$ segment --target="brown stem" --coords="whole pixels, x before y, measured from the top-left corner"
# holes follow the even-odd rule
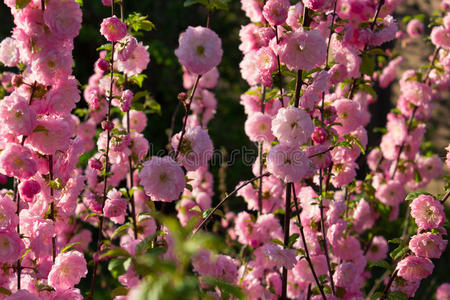
[[[281,63],[280,58],[278,54],[277,54],[276,58],[277,56],[278,75],[279,87],[280,93],[279,100],[281,103],[282,107],[284,107],[283,94],[283,84],[282,80]],[[276,41],[278,45],[279,43],[278,26],[275,26],[275,31]]]
[[[103,190],[103,194],[101,206],[101,212],[99,216],[99,225],[97,238],[97,242],[96,253],[98,253],[102,245],[103,233],[102,235],[104,219],[103,211],[107,197],[109,170],[110,172],[109,156],[111,136],[110,130],[107,130],[107,137],[105,157],[105,170],[103,178],[104,183]],[[110,82],[106,120],[109,124],[111,117],[111,110],[113,95],[114,73],[114,56],[115,42],[112,42],[112,50],[110,62]],[[97,274],[98,264],[98,260],[94,258],[94,263],[89,298],[94,299],[95,286]],[[114,12],[114,1],[112,1],[112,15]]]
[[[260,178],[261,177],[269,176],[271,174],[267,172],[261,175],[248,180],[244,182],[238,187],[229,194],[219,202],[207,216],[202,221],[194,230],[192,236],[196,234],[205,224],[212,216],[219,207],[241,189],[247,185]]]
[[[263,147],[264,143],[265,142],[261,141],[258,146],[259,167],[259,175],[263,175]],[[260,177],[258,185],[258,209],[261,214],[263,210],[262,196],[262,193],[263,177]],[[265,99],[266,87],[264,86],[262,87],[261,104],[261,113],[265,114],[264,113],[265,107],[265,102],[264,104]]]
[[[313,265],[311,259],[307,245],[306,239],[303,226],[301,223],[300,215],[301,211],[300,212],[298,201],[295,190],[295,186],[293,185],[292,184],[292,189],[297,218],[299,228],[305,252],[305,258],[307,261],[311,271],[322,297],[325,300],[327,299],[323,287],[320,282],[316,273]]]
[[[285,204],[284,227],[284,248],[286,249],[288,246],[290,234],[290,226],[291,204],[291,194],[293,187],[293,183],[287,183],[286,189]],[[286,267],[283,267],[282,272],[282,288],[281,299],[287,299],[287,281],[288,271]]]
[[[174,156],[176,161],[180,148],[182,144],[183,139],[186,132],[187,121],[190,111],[191,104],[196,90],[200,79],[202,75],[198,75],[195,82],[190,96],[185,106],[185,114],[182,127],[181,134],[177,148]]]
[[[381,300],[386,299],[389,291],[397,275],[398,271],[399,270],[395,270],[390,277],[389,281],[385,288],[383,292],[383,298],[382,296]]]
[[[443,198],[440,200],[441,204],[444,204],[449,197],[450,195],[450,190],[448,191],[447,191]]]
[[[51,199],[50,208],[50,218],[55,224],[55,209],[53,195],[54,197],[54,191],[52,185],[52,181],[54,180],[53,167],[53,155],[49,155],[48,160],[49,167],[50,183],[50,195]],[[52,259],[53,263],[55,262],[56,254],[56,236],[52,236]]]

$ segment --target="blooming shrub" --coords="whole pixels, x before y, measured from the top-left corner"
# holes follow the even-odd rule
[[[145,72],[152,58],[143,32],[156,29],[148,17],[136,12],[127,15],[125,1],[101,0],[112,12],[99,23],[98,34],[106,43],[98,47],[98,56],[87,84],[83,86],[72,73],[74,41],[83,27],[81,0],[5,0],[15,22],[11,35],[0,42],[1,81],[0,96],[0,183],[5,186],[0,195],[0,299],[100,299],[104,286],[112,285],[109,297],[119,300],[151,299],[404,299],[414,296],[422,281],[432,275],[448,244],[445,210],[450,188],[432,194],[419,191],[450,166],[450,144],[446,149],[445,162],[427,146],[426,134],[434,103],[450,87],[450,2],[443,0],[440,9],[428,18],[423,15],[396,20],[394,11],[403,1],[309,0],[241,0],[241,6],[251,23],[242,25],[239,35],[242,58],[239,72],[250,88],[239,97],[248,120],[242,124],[221,124],[224,133],[239,125],[258,149],[258,157],[251,167],[254,178],[242,178],[234,190],[227,194],[224,181],[225,163],[220,166],[217,186],[210,165],[216,154],[208,126],[219,106],[213,90],[220,82],[221,61],[227,58],[221,39],[210,24],[216,10],[226,10],[229,0],[185,0],[184,5],[202,4],[208,12],[206,26],[189,26],[180,34],[173,58],[178,60],[185,91],[165,86],[178,106],[173,115],[165,151],[154,153],[153,136],[147,135],[154,119],[149,116],[164,110],[145,88]],[[391,52],[387,43],[397,39],[408,41],[425,37],[434,50],[426,65],[416,70],[407,70],[398,78],[396,72],[404,60],[403,53]],[[370,108],[382,101],[378,93],[398,79],[400,88],[395,108],[387,113],[380,143],[372,148],[368,130],[372,117]],[[436,299],[450,299],[450,284],[444,283],[436,290]],[[235,195],[246,203],[233,210],[223,207]],[[178,110],[184,110],[181,124],[176,124]],[[157,77],[160,70],[149,70]]]

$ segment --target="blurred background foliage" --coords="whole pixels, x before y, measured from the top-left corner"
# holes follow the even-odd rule
[[[154,153],[166,149],[168,142],[167,130],[170,126],[172,115],[178,103],[177,94],[185,90],[182,85],[182,70],[174,53],[174,49],[178,48],[178,36],[189,26],[205,26],[207,15],[206,7],[199,5],[184,7],[184,0],[133,1],[125,0],[125,16],[135,11],[147,16],[156,26],[155,30],[143,33],[139,39],[149,46],[151,61],[145,73],[149,77],[144,81],[143,90],[148,90],[152,96],[161,106],[161,114],[149,114],[148,125],[145,134],[152,145]],[[239,65],[242,55],[238,48],[239,44],[239,31],[242,25],[249,22],[240,8],[240,0],[230,0],[228,11],[221,10],[212,12],[211,27],[221,38],[224,53],[219,69],[220,77],[218,85],[214,90],[218,103],[216,116],[207,124],[216,149],[234,156],[233,162],[227,166],[225,172],[219,170],[220,164],[211,165],[211,169],[215,179],[216,197],[212,200],[216,203],[224,191],[231,191],[241,181],[253,177],[250,166],[243,161],[242,151],[232,152],[233,150],[245,148],[254,152],[250,156],[257,158],[257,147],[246,138],[243,125],[246,119],[243,108],[239,103],[241,94],[248,89],[247,83],[241,79]],[[74,58],[75,62],[74,73],[81,85],[85,85],[93,72],[93,65],[98,57],[97,47],[105,43],[104,39],[99,33],[99,27],[103,18],[110,16],[110,8],[102,5],[100,0],[83,0],[83,26],[79,36],[75,39]],[[382,100],[371,106],[372,122],[368,127],[369,141],[369,149],[380,142],[381,133],[372,131],[377,127],[384,127],[387,113],[393,106],[392,101],[387,101],[391,96],[390,90],[375,89]],[[415,299],[430,299],[437,286],[448,278],[447,270],[450,263],[448,250],[435,266],[435,274],[423,281]],[[14,24],[9,10],[1,1],[0,12],[2,19],[0,26],[0,39],[8,37]],[[95,299],[110,299],[110,292],[116,286],[115,281],[109,274],[103,279],[102,286],[107,289],[99,289]],[[383,229],[389,237],[401,236],[402,219],[390,224],[384,224]],[[240,198],[233,198],[228,204],[228,209],[238,211],[246,208],[245,202]],[[181,129],[183,112],[181,108],[176,116],[175,133]],[[89,277],[82,281],[82,289],[89,286]],[[364,174],[365,166],[361,164],[360,175]],[[83,99],[78,107],[87,107]],[[223,183],[219,190],[219,172]],[[105,264],[101,267],[105,271],[109,267]],[[386,47],[394,48],[393,42]],[[169,210],[174,210],[173,202]],[[119,8],[115,12],[119,16]],[[433,191],[437,194],[442,191]]]

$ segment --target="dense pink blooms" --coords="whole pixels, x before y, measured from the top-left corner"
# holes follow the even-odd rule
[[[73,132],[73,125],[69,122],[70,120],[58,117],[48,117],[46,118],[42,118],[37,121],[37,125],[32,134],[28,137],[26,141],[28,145],[35,150],[43,154],[49,155],[53,155],[56,151],[60,150],[62,151],[66,150],[69,145],[69,141]]]
[[[263,14],[264,18],[268,21],[270,25],[274,26],[276,25],[280,25],[284,24],[287,18],[288,14],[288,10],[290,6],[289,0],[268,0],[265,4],[263,8]]]
[[[424,30],[424,24],[418,20],[416,19],[412,19],[412,20],[408,22],[407,28],[407,32],[412,38],[416,38],[422,35]]]
[[[381,236],[375,236],[372,241],[372,243],[366,255],[367,259],[373,262],[376,261],[381,260],[386,258],[389,248],[388,249],[388,244],[385,238]]]
[[[314,125],[309,114],[305,111],[299,108],[292,106],[288,106],[288,107],[280,109],[275,117],[272,122],[272,130],[274,134],[281,143],[291,146],[298,146],[303,144],[307,142],[314,130]]]
[[[14,39],[8,37],[3,40],[0,44],[0,62],[2,62],[5,66],[12,67],[16,65],[18,63],[19,59],[19,52],[16,46]]]
[[[1,131],[5,133],[9,133],[15,135],[29,135],[36,126],[36,114],[34,110],[29,106],[26,99],[15,93],[2,99],[0,103],[0,116],[2,120],[2,124]]]
[[[1,173],[11,177],[16,177],[20,179],[25,179],[29,178],[35,174],[37,170],[37,163],[33,160],[31,152],[28,148],[13,143],[7,145],[5,149],[0,153],[0,171]]]
[[[45,23],[48,27],[53,35],[58,38],[65,39],[72,39],[76,37],[80,31],[82,18],[82,13],[79,4],[74,0],[65,0],[63,1],[49,1],[45,8],[44,15],[44,19]]]
[[[221,41],[215,32],[208,28],[202,27],[201,26],[193,27],[189,26],[185,32],[180,35],[179,40],[179,48],[175,49],[175,53],[181,63],[189,72],[197,74],[203,74],[215,67],[220,63],[223,54]]]
[[[16,214],[16,206],[14,202],[7,196],[0,196],[0,230],[14,230],[18,222],[18,217]]]
[[[107,40],[112,42],[116,42],[124,38],[127,33],[127,29],[126,24],[121,21],[115,16],[111,16],[113,17],[106,18],[103,20],[100,26],[100,31],[101,33]]]
[[[139,175],[140,183],[144,188],[146,194],[151,197],[153,201],[159,201],[170,202],[178,199],[180,195],[183,191],[186,183],[184,174],[181,168],[172,158],[167,156],[163,157],[153,157],[149,160],[143,163],[143,167]]]
[[[306,156],[305,152],[300,149],[282,144],[279,144],[272,148],[269,153],[267,157],[267,170],[280,179],[288,183],[291,182],[299,182],[306,176],[310,173],[311,169],[311,162]]]
[[[271,129],[272,124],[272,120],[271,116],[258,112],[250,115],[245,123],[245,131],[251,141],[257,142],[261,141],[270,142],[274,140],[274,136]]]
[[[4,299],[7,300],[39,300],[41,299],[26,290],[21,289],[9,296]]]
[[[103,210],[104,216],[112,219],[114,223],[122,224],[124,221],[124,217],[126,214],[127,205],[127,201],[122,197],[122,192],[115,190],[117,189],[113,189],[108,192],[107,197]]]
[[[411,211],[411,215],[415,220],[416,224],[421,228],[427,230],[438,228],[444,223],[445,217],[443,205],[439,201],[435,200],[432,196],[426,195],[420,195],[412,201],[410,205]]]
[[[0,263],[12,263],[20,257],[23,253],[25,249],[24,244],[17,233],[18,232],[5,230],[0,230]]]
[[[280,43],[277,53],[279,54],[281,61],[286,64],[288,68],[297,70],[297,69],[309,71],[315,67],[320,66],[325,60],[327,47],[324,39],[317,30],[306,31],[301,28],[294,32],[287,34]]]
[[[48,284],[57,290],[63,290],[71,288],[75,285],[79,283],[80,279],[86,276],[87,272],[87,266],[83,254],[77,251],[72,251],[68,252],[60,253],[56,258],[55,263],[52,268],[48,276]]]
[[[263,248],[264,253],[268,256],[271,261],[275,262],[275,264],[279,267],[283,267],[289,270],[293,268],[297,262],[296,257],[296,253],[294,249],[282,249],[280,246],[273,243],[267,243]]]
[[[400,261],[397,265],[398,275],[408,281],[421,280],[429,276],[432,272],[434,268],[433,263],[429,259],[415,256],[408,256]]]
[[[203,129],[199,126],[195,126],[197,127],[187,129],[182,141],[181,145],[179,145],[179,141],[181,136],[181,132],[173,136],[171,142],[172,148],[179,152],[180,157],[179,159],[183,166],[189,171],[193,171],[202,166],[206,165],[211,158],[213,150],[213,146],[207,130]]]
[[[361,119],[361,115],[359,112],[359,105],[354,101],[347,99],[341,99],[335,100],[332,104],[335,108],[337,113],[337,117],[336,122],[342,125],[333,126],[339,134],[342,135],[346,134],[356,129],[360,125]]]
[[[441,235],[434,234],[430,232],[419,234],[412,237],[409,243],[409,247],[416,256],[420,256],[428,258],[439,258],[445,249],[447,245],[447,241],[442,239]]]
[[[142,42],[139,42],[136,47],[129,56],[126,60],[121,60],[117,61],[116,65],[118,70],[124,73],[129,76],[133,76],[138,75],[147,68],[148,64],[150,61],[150,55],[148,51],[148,46],[144,46]]]
[[[391,180],[384,184],[380,185],[377,189],[375,193],[375,197],[381,202],[386,205],[395,206],[401,203],[404,199],[406,195],[406,191],[403,184],[399,181],[395,180]]]

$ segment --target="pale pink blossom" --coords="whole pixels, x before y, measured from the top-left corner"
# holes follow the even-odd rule
[[[269,23],[269,24],[273,26],[280,25],[284,24],[287,18],[288,14],[288,10],[290,6],[289,0],[268,0],[265,4],[263,8],[263,12],[262,13],[264,17]]]
[[[16,177],[20,179],[27,179],[34,175],[37,171],[37,165],[32,156],[31,151],[27,148],[15,143],[8,143],[0,154],[0,171],[1,173],[11,177]]]
[[[0,116],[2,120],[2,124],[1,131],[6,133],[10,133],[17,136],[22,135],[28,136],[36,126],[36,114],[34,110],[30,106],[25,98],[21,96],[16,93],[11,94],[11,95],[4,97],[0,103]]]
[[[442,283],[438,288],[436,292],[436,300],[449,300],[450,298],[450,283]]]
[[[153,201],[158,201],[171,202],[178,199],[180,195],[183,191],[186,183],[183,171],[179,165],[174,160],[168,156],[162,157],[163,158],[154,156],[149,160],[143,163],[143,167],[139,175],[140,184],[143,186],[146,194],[151,197]]]
[[[4,65],[8,67],[12,67],[16,65],[19,61],[19,52],[18,50],[14,39],[7,37],[0,44],[0,60]]]
[[[9,196],[0,196],[0,230],[14,230],[18,223],[18,217],[16,214],[16,207],[15,203],[11,200]]]
[[[297,262],[296,255],[296,251],[293,249],[284,249],[280,247],[280,246],[273,243],[268,243],[263,246],[263,250],[264,252],[269,258],[272,261],[279,267],[283,267],[289,270],[293,268]]]
[[[245,131],[250,140],[255,142],[259,142],[264,141],[269,143],[275,139],[271,129],[272,125],[272,120],[271,116],[264,114],[260,112],[257,112],[250,115],[245,123]]]
[[[337,112],[337,116],[336,122],[342,124],[334,126],[339,135],[343,135],[348,133],[354,130],[360,126],[361,121],[361,115],[359,111],[359,105],[355,102],[349,99],[342,98],[342,99],[335,100],[332,104],[335,108]]]
[[[142,42],[139,42],[134,50],[126,60],[119,60],[116,64],[119,71],[124,73],[129,76],[133,76],[138,75],[144,71],[147,67],[150,60],[150,55],[148,51],[148,46],[144,46]]]
[[[403,184],[397,180],[391,180],[386,183],[379,186],[375,193],[375,197],[381,202],[386,205],[392,206],[396,206],[404,200],[406,195],[406,191]]]
[[[440,258],[447,245],[447,240],[443,240],[441,236],[430,232],[424,232],[426,233],[419,234],[412,237],[409,243],[409,249],[417,256],[429,258]]]
[[[396,267],[398,271],[397,275],[403,278],[408,281],[422,280],[432,274],[434,267],[433,263],[429,259],[415,256],[408,256],[399,262]]]
[[[195,27],[189,26],[185,32],[180,35],[179,40],[179,47],[175,51],[176,56],[178,57],[179,61],[189,72],[197,74],[203,74],[215,67],[220,63],[223,54],[221,41],[217,34],[213,31],[211,29],[199,26]]]
[[[130,126],[130,130],[134,130],[138,132],[143,132],[146,127],[148,123],[147,122],[147,117],[145,113],[140,111],[132,110],[129,111]],[[125,114],[122,120],[122,124],[124,128],[127,128],[127,117]]]
[[[115,223],[121,224],[124,222],[124,218],[126,214],[127,205],[127,201],[122,197],[122,193],[116,189],[112,189],[108,192],[103,211],[104,215],[109,218]]]
[[[43,15],[45,23],[48,27],[53,35],[58,38],[65,39],[72,39],[76,37],[80,31],[82,19],[82,13],[79,4],[74,0],[66,0],[62,1],[49,1],[46,6]]]
[[[388,244],[386,240],[383,236],[375,236],[372,240],[372,242],[368,251],[366,255],[367,259],[373,262],[380,260],[385,259],[387,255],[389,249]]]
[[[301,28],[293,32],[286,35],[280,43],[278,52],[281,62],[285,63],[289,69],[297,69],[309,71],[315,67],[320,66],[325,61],[327,46],[324,39],[317,30],[306,31]]]
[[[276,116],[272,121],[272,131],[277,138],[281,143],[286,145],[295,147],[303,144],[307,142],[314,130],[314,125],[311,118],[307,112],[302,109],[291,106],[287,106],[289,107],[279,109],[279,110]]]
[[[70,139],[73,133],[73,129],[74,129],[68,119],[60,117],[43,117],[37,121],[37,125],[32,134],[27,138],[26,143],[28,145],[36,151],[48,155],[54,155],[56,151],[65,151],[68,147]]]
[[[408,22],[407,27],[407,32],[412,38],[416,38],[421,36],[423,34],[424,30],[424,24],[420,21],[416,19],[412,19],[412,20]]]
[[[299,182],[310,172],[311,168],[311,161],[307,158],[305,153],[300,149],[280,144],[272,148],[269,153],[267,157],[267,167],[268,171],[280,179],[287,183],[292,182]]]
[[[108,41],[112,42],[116,42],[120,40],[126,36],[127,32],[127,28],[126,24],[121,21],[115,16],[111,16],[113,17],[106,18],[103,20],[100,26],[100,32]]]
[[[25,248],[23,241],[20,238],[16,231],[10,231],[0,230],[0,263],[12,263],[22,256],[24,252]]]
[[[82,253],[75,251],[61,253],[56,257],[55,262],[48,276],[48,284],[57,290],[63,290],[72,288],[79,283],[80,279],[86,276],[87,272],[87,268],[86,261]]]
[[[422,194],[413,200],[410,205],[411,211],[411,215],[414,219],[419,228],[427,230],[438,228],[444,223],[445,219],[444,209],[442,204],[431,196]]]

